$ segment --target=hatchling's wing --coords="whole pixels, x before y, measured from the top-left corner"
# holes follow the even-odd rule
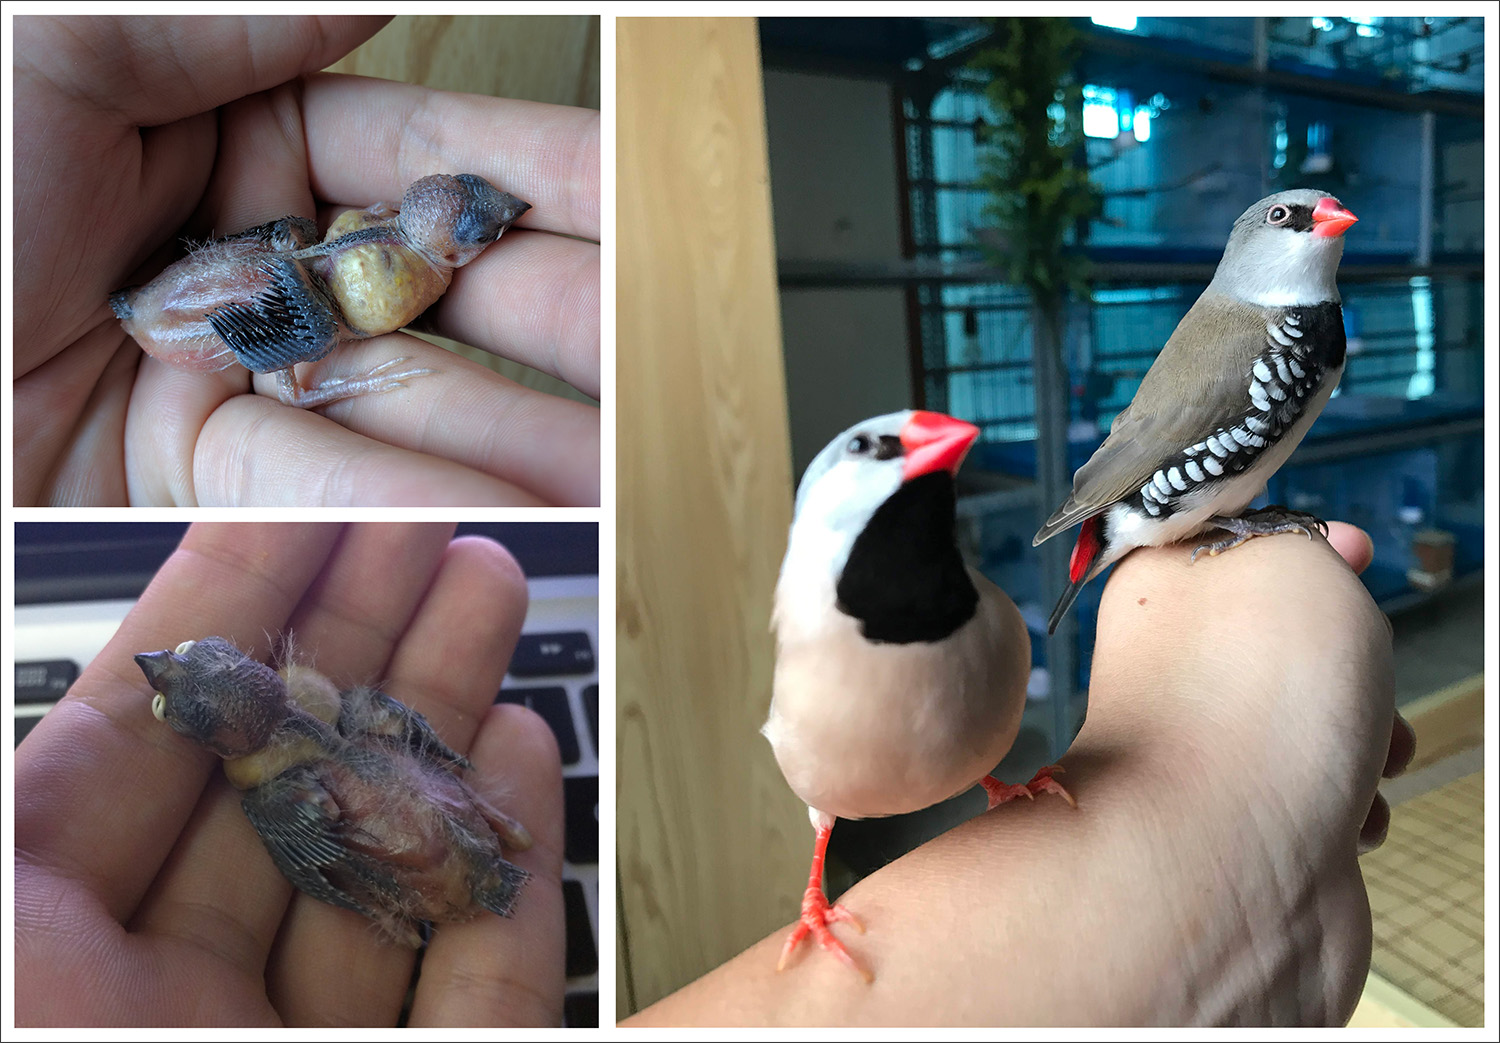
[[[337,803],[312,770],[303,766],[290,769],[264,784],[245,793],[241,804],[280,871],[300,890],[321,901],[371,917],[378,915],[329,879],[354,873],[366,879],[372,875],[373,861],[348,846],[350,826],[341,819]]]
[[[205,316],[214,331],[231,349],[240,363],[255,373],[264,373],[286,368],[299,362],[314,361],[327,355],[338,343],[338,310],[302,263],[282,255],[268,254],[257,271],[263,287],[254,297],[215,308]]]
[[[433,766],[451,769],[473,767],[469,761],[444,743],[424,716],[385,693],[371,687],[359,687],[342,693],[343,704],[338,726],[340,733],[350,739],[369,737],[389,742]]]

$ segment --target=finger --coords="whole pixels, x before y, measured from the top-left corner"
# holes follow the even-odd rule
[[[426,316],[432,332],[467,343],[555,376],[597,399],[599,394],[600,296],[600,258],[598,245],[521,230],[504,236],[504,250],[488,250],[458,272],[448,291]]]
[[[199,506],[200,502],[195,475],[195,452],[204,426],[219,407],[250,390],[250,372],[237,365],[211,374],[189,369],[158,359],[142,356],[126,407],[123,449],[126,487],[131,505]]]
[[[390,665],[390,693],[421,711],[453,749],[464,751],[471,746],[480,723],[498,694],[526,616],[528,601],[527,579],[510,553],[492,540],[469,536],[449,544],[428,596],[424,599]]]
[[[240,395],[229,400],[211,414],[201,430],[193,462],[193,483],[196,502],[207,504],[309,506],[444,506],[448,505],[529,506],[541,502],[534,494],[509,482],[455,462],[375,440],[307,410],[286,407],[261,395]],[[367,372],[371,365],[359,365],[381,348],[342,354],[338,372]],[[411,388],[362,398],[404,398],[433,375],[413,379]]]
[[[301,83],[286,83],[224,105],[219,115],[220,130],[213,175],[196,216],[206,236],[219,237],[290,215],[313,215],[315,208],[307,177],[307,148],[301,109]]]
[[[184,640],[220,634],[251,650],[265,651],[264,633],[280,628],[320,568],[337,532],[337,526],[195,525],[138,601],[118,631],[57,707],[41,720],[16,753],[16,844],[30,860],[44,862],[87,884],[121,923],[131,915],[183,830],[218,759],[154,720],[150,708],[150,689],[133,660],[135,653],[174,647]]]
[[[513,918],[484,914],[466,923],[445,926],[437,932],[425,957],[410,1018],[411,1025],[559,1026],[564,988],[565,930],[561,883],[563,840],[563,803],[561,769],[556,743],[549,728],[537,715],[520,706],[502,705],[491,709],[470,752],[487,798],[523,823],[536,841],[531,849],[506,855],[532,875],[518,897]]]
[[[454,525],[373,523],[349,526],[331,552],[327,566],[307,592],[289,621],[294,659],[330,677],[342,690],[364,684],[383,685],[391,657],[427,592],[452,536]]]
[[[313,17],[291,18],[233,17],[112,17],[108,18],[24,19],[18,26],[18,54],[48,55],[47,68],[73,92],[139,126],[160,126],[329,65],[376,33],[388,18]],[[23,27],[27,46],[21,46]]]
[[[1365,531],[1347,523],[1334,521],[1330,522],[1327,537],[1330,544],[1351,567],[1356,574],[1363,573],[1373,559],[1374,551],[1373,543],[1370,537]]]
[[[1390,745],[1386,762],[1382,774],[1384,778],[1393,778],[1403,773],[1413,760],[1416,750],[1416,734],[1412,726],[1398,711],[1394,716]]]
[[[345,428],[348,440],[364,435],[426,462],[437,458],[510,492],[514,501],[572,506],[595,505],[599,502],[599,409],[524,387],[480,365],[417,338],[396,334],[346,347],[336,362],[340,372],[366,372],[381,358],[400,355],[433,372],[412,379],[400,392],[358,396],[326,407],[321,412]],[[425,472],[401,474],[402,479],[419,480]],[[411,498],[386,502],[424,503]]]
[[[243,813],[240,794],[215,770],[175,844],[129,923],[131,934],[179,939],[203,956],[221,959],[247,976],[260,976],[294,890],[268,856],[263,842]]]
[[[159,165],[183,165],[184,157],[204,151],[183,141],[181,134],[165,135],[161,141],[147,135],[142,160],[143,203],[125,208],[131,264],[118,269],[113,289],[126,282],[146,282],[181,254],[173,241],[182,236],[200,240],[217,238],[289,215],[313,214],[314,205],[306,174],[307,159],[300,103],[300,85],[294,81],[226,103],[218,112],[217,133],[207,144],[213,168],[181,191],[197,204],[185,215],[179,199],[154,199],[151,175]],[[174,246],[162,258],[156,248],[166,241]],[[151,130],[155,136],[178,125]]]
[[[425,584],[390,660],[385,691],[427,716],[441,738],[458,751],[465,752],[485,709],[494,701],[525,616],[526,582],[510,555],[490,540],[462,539],[438,548],[422,547],[431,584]],[[277,1009],[289,1023],[390,1024],[398,1016],[413,958],[410,950],[381,941],[367,919],[298,894],[281,933],[266,978]],[[372,557],[364,556],[362,569],[351,554],[348,580],[356,585],[363,574],[366,590],[350,590],[362,601],[386,595],[370,588],[369,579],[380,574],[375,562],[390,559],[389,537],[376,532],[364,537]],[[353,960],[359,974],[329,978],[326,966],[343,966]],[[331,586],[340,570],[336,566],[327,575]],[[371,530],[393,529],[376,524]]]
[[[14,382],[14,417],[13,492],[17,506],[123,506],[129,501],[120,452],[130,391],[140,357],[139,349],[120,333],[111,316],[105,320],[101,314],[99,323],[69,350],[52,357]]]
[[[598,240],[600,224],[599,112],[593,110],[438,91],[418,86],[345,75],[323,74],[307,78],[304,105],[314,190],[321,200],[361,208],[378,201],[397,203],[410,183],[432,173],[474,173],[532,205],[518,225]]]
[[[1385,842],[1390,822],[1390,806],[1383,796],[1377,793],[1360,831],[1357,850],[1362,854],[1375,850]]]

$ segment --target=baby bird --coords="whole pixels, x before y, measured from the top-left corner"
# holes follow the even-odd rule
[[[152,714],[175,730],[221,755],[228,780],[244,793],[241,805],[279,869],[297,888],[324,902],[360,913],[375,921],[389,938],[413,948],[421,945],[423,922],[466,922],[483,909],[508,917],[529,874],[503,858],[501,844],[520,851],[532,843],[522,825],[488,805],[458,774],[470,762],[443,743],[423,716],[383,693],[364,686],[340,693],[330,680],[308,667],[289,664],[279,672],[254,660],[222,637],[209,637],[134,658],[153,687]]]
[[[429,369],[386,372],[407,359],[392,359],[361,377],[333,379],[307,388],[298,382],[293,366],[323,358],[341,342],[368,338],[407,326],[446,292],[454,269],[470,262],[530,208],[530,204],[501,191],[476,174],[436,175],[421,178],[407,189],[399,209],[383,204],[339,216],[319,243],[315,222],[291,215],[206,244],[166,269],[146,286],[117,290],[109,302],[124,328],[149,355],[193,369],[217,371],[238,363],[257,373],[278,372],[280,401],[307,409],[358,395],[392,390]]]

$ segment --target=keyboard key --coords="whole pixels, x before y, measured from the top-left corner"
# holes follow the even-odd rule
[[[566,861],[576,864],[598,863],[599,829],[598,815],[599,781],[597,776],[577,776],[564,778],[566,831],[565,852]]]
[[[14,742],[17,747],[42,718],[38,716],[28,716],[16,715],[14,719],[15,728],[14,737]]]
[[[592,974],[598,970],[598,957],[582,884],[575,880],[563,880],[566,915],[566,932],[567,942],[566,975],[570,978]]]
[[[568,993],[565,999],[564,1016],[564,1026],[570,1028],[599,1027],[599,998],[597,990]]]
[[[520,678],[566,675],[589,674],[595,671],[595,658],[588,634],[582,631],[553,633],[522,634],[511,662],[509,672],[513,677]]]
[[[580,757],[580,748],[569,705],[566,690],[559,686],[530,688],[508,688],[501,691],[496,701],[527,706],[545,719],[557,738],[562,762],[569,765],[577,763]]]
[[[582,693],[592,745],[597,757],[599,749],[599,687],[596,683],[586,687]]]
[[[14,669],[15,679],[15,700],[17,704],[34,703],[52,703],[61,699],[78,676],[79,670],[78,665],[70,660],[17,662]]]

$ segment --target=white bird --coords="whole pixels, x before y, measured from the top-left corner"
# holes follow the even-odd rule
[[[935,412],[905,411],[865,420],[834,439],[809,465],[798,490],[788,547],[776,589],[773,619],[778,647],[770,716],[762,729],[792,790],[808,805],[816,847],[800,920],[783,948],[779,968],[808,933],[869,981],[872,977],[828,929],[837,920],[863,927],[842,905],[830,905],[821,885],[825,851],[835,819],[889,816],[927,808],[981,782],[990,794],[990,806],[1045,790],[1068,796],[1045,767],[1028,786],[1007,786],[987,776],[1010,749],[1020,725],[1030,664],[1029,638],[1016,606],[999,588],[964,563],[955,540],[955,473],[979,431],[972,425]]]
[[[1336,388],[1344,367],[1345,336],[1335,275],[1344,246],[1343,233],[1358,219],[1334,197],[1314,190],[1291,190],[1258,200],[1235,221],[1223,257],[1209,286],[1184,317],[1148,371],[1131,403],[1116,417],[1106,440],[1074,477],[1073,492],[1035,535],[1034,546],[1083,521],[1070,564],[1069,585],[1050,617],[1049,632],[1053,631],[1085,583],[1136,546],[1161,546],[1219,527],[1231,535],[1197,549],[1217,554],[1256,536],[1327,527],[1312,515],[1276,506],[1242,514],[1301,440]]]

